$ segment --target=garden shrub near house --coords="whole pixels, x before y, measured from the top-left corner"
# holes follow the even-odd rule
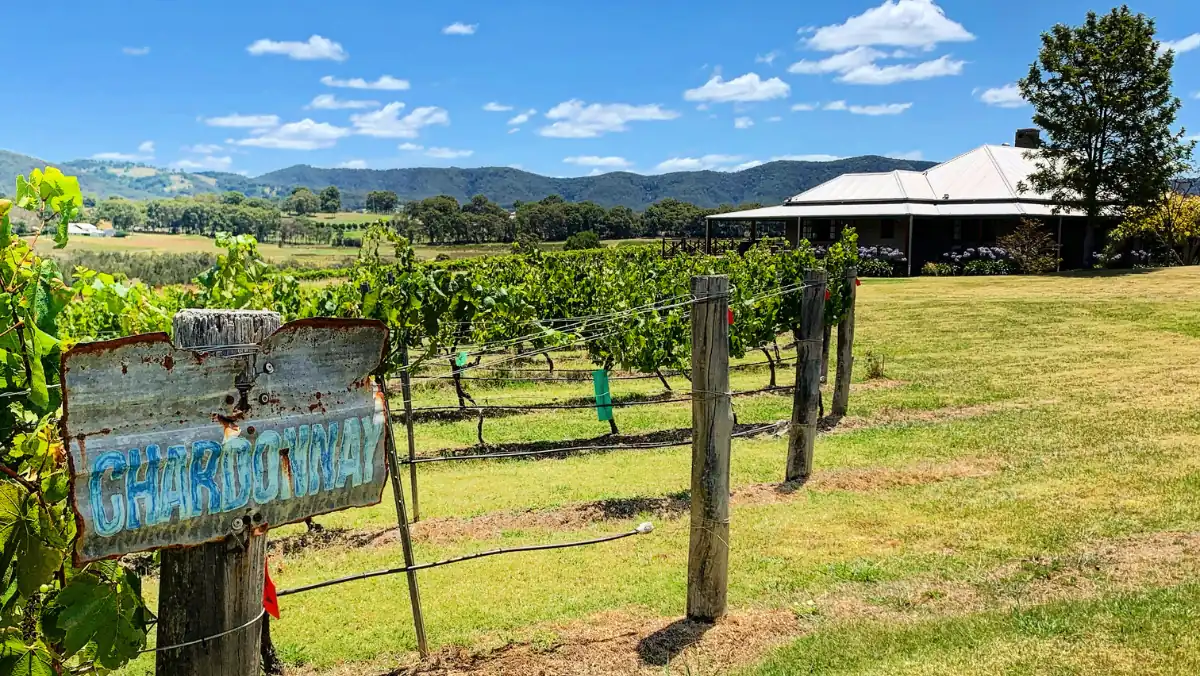
[[[1025,274],[1043,274],[1057,270],[1060,260],[1057,242],[1036,220],[1023,218],[1013,232],[998,239],[998,244],[1007,252],[1018,271]]]
[[[947,252],[942,255],[942,262],[951,269],[951,274],[960,275],[1001,275],[1010,274],[1016,269],[1010,254],[1004,247],[975,247]]]
[[[949,264],[930,261],[924,264],[921,270],[922,276],[951,276],[955,273],[953,267]]]
[[[858,270],[860,277],[891,277],[896,275],[901,268],[908,263],[906,256],[900,250],[890,247],[882,246],[860,247],[858,249],[859,255]]]

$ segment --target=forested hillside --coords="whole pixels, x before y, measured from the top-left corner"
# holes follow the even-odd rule
[[[394,191],[401,203],[446,194],[464,203],[479,193],[507,208],[518,202],[536,201],[555,193],[570,202],[592,201],[604,207],[625,206],[639,211],[662,199],[672,198],[704,208],[752,202],[771,204],[847,172],[876,172],[903,169],[923,170],[934,163],[867,156],[824,162],[773,162],[737,172],[700,171],[647,175],[623,172],[576,178],[554,178],[505,167],[464,168],[330,169],[298,165],[254,177],[222,172],[187,173],[131,163],[76,160],[59,164],[67,172],[78,176],[83,193],[100,199],[117,196],[133,199],[145,199],[237,191],[249,197],[270,197],[289,194],[294,187],[309,187],[316,192],[332,184],[340,189],[344,208],[363,208],[367,193],[374,190]],[[15,176],[48,163],[42,159],[0,150],[0,185],[11,185]]]

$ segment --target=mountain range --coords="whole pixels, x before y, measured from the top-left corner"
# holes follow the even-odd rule
[[[236,190],[250,196],[271,197],[288,194],[294,187],[307,187],[316,191],[333,184],[341,190],[344,208],[360,208],[371,190],[394,190],[402,202],[444,194],[453,196],[462,202],[479,193],[506,207],[517,201],[535,201],[555,193],[570,201],[591,200],[605,207],[622,205],[639,210],[668,197],[706,207],[754,202],[773,204],[844,173],[901,170],[924,170],[935,163],[873,156],[860,156],[824,162],[776,161],[736,172],[695,171],[645,175],[628,172],[615,172],[586,177],[554,178],[506,167],[460,168],[346,169],[297,165],[253,177],[221,172],[188,173],[138,163],[76,160],[55,164],[66,173],[78,176],[84,193],[100,199],[117,196],[133,199],[150,199]],[[51,163],[34,157],[0,150],[0,195],[10,191],[16,176]]]

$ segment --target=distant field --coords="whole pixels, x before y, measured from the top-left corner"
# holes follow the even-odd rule
[[[68,245],[68,249],[102,251],[134,251],[160,253],[181,253],[203,251],[214,252],[216,248],[213,239],[197,235],[179,235],[148,233],[134,233],[124,238],[73,236]],[[312,245],[302,245],[281,247],[276,244],[259,244],[260,251],[265,258],[276,265],[308,265],[327,267],[354,260],[357,255],[358,249]],[[52,240],[44,238],[38,241],[37,248],[41,251],[50,251],[53,247]]]
[[[349,212],[339,212],[335,213],[320,213],[307,216],[318,221],[335,223],[366,224],[374,223],[381,219],[386,217],[385,215],[369,213]]]
[[[213,240],[203,236],[148,233],[134,233],[124,238],[111,238],[76,236],[71,238],[67,249],[103,251],[137,251],[167,253],[179,253],[216,250]],[[284,267],[297,265],[327,267],[353,261],[358,253],[358,249],[315,245],[289,245],[284,247],[271,243],[260,243],[259,248],[263,256],[273,264]],[[506,254],[512,249],[506,242],[465,245],[416,245],[415,250],[420,259],[431,260],[442,254],[455,258],[462,258]],[[605,241],[606,247],[625,244],[654,243],[658,240],[644,239]],[[53,248],[52,240],[43,238],[38,241],[37,248],[45,253]],[[561,250],[563,242],[551,242],[543,245],[546,250]]]

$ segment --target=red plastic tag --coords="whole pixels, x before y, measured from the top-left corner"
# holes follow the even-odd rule
[[[727,310],[727,321],[729,325],[734,325],[734,313],[731,308]]]
[[[263,606],[267,613],[276,619],[280,619],[280,613],[275,586],[269,574],[269,566],[265,564],[264,571]]]
[[[825,294],[825,300],[828,301],[831,299],[831,293],[829,289],[826,289]]]
[[[856,287],[861,285],[861,279],[857,278],[856,277],[855,282]]]

